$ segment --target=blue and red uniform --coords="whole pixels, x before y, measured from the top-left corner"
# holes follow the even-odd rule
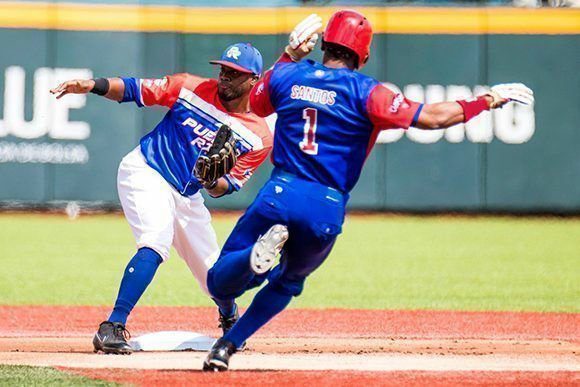
[[[155,79],[123,78],[125,89],[123,102],[135,102],[139,107],[157,105],[165,106],[170,109],[157,126],[140,140],[140,147],[148,165],[154,169],[183,196],[191,196],[203,188],[193,173],[195,163],[200,153],[208,150],[212,143],[216,132],[223,123],[231,127],[237,140],[240,156],[234,168],[225,177],[230,184],[230,192],[239,190],[268,155],[272,144],[271,134],[265,121],[253,113],[238,113],[228,112],[221,103],[218,96],[217,80],[198,77],[187,73],[182,73]]]
[[[261,116],[277,113],[272,159],[275,167],[271,177],[236,226],[222,250],[220,257],[208,274],[208,287],[213,296],[220,299],[236,298],[248,289],[260,285],[266,278],[270,281],[256,296],[251,307],[224,338],[238,346],[289,303],[292,297],[301,294],[306,277],[323,263],[341,231],[350,190],[355,186],[365,161],[381,129],[408,128],[418,118],[422,105],[408,100],[403,95],[394,93],[372,78],[345,68],[335,69],[310,60],[294,63],[285,54],[254,88],[250,98],[253,111]],[[286,224],[290,236],[283,249],[280,264],[269,273],[261,276],[254,275],[247,266],[253,243],[274,224]]]
[[[345,193],[350,192],[358,180],[364,163],[380,131],[384,129],[408,128],[418,116],[421,105],[405,99],[403,95],[394,93],[373,78],[347,69],[331,69],[311,60],[294,63],[283,58],[265,77],[251,95],[251,105],[254,112],[263,117],[275,112],[278,116],[274,140],[273,161],[275,166],[306,180],[317,182]]]
[[[127,265],[113,312],[109,317],[110,321],[125,324],[128,316],[152,279],[160,263],[168,258],[171,245],[175,246],[180,256],[184,259],[204,290],[207,271],[219,249],[209,214],[199,193],[201,186],[193,172],[198,156],[209,148],[219,127],[223,124],[230,125],[237,139],[240,155],[235,166],[225,177],[229,184],[226,194],[239,190],[267,157],[272,145],[272,136],[265,120],[250,112],[240,113],[228,112],[220,101],[218,94],[218,81],[187,74],[177,74],[158,79],[122,78],[125,88],[122,102],[135,102],[139,107],[157,105],[168,107],[168,112],[155,128],[141,139],[139,149],[143,156],[133,160],[133,151],[121,164],[119,171],[119,193],[126,217],[133,230],[139,250]],[[147,166],[155,171],[143,171],[138,164],[144,158]],[[168,184],[158,185],[157,172]],[[180,199],[172,197],[174,189],[181,195]]]

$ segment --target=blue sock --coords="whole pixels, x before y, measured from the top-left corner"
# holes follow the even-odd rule
[[[139,249],[135,255],[128,264],[124,272],[115,306],[108,320],[112,322],[119,322],[125,325],[128,316],[152,280],[159,266],[163,261],[160,255],[152,249],[144,247]]]
[[[208,287],[211,294],[219,300],[223,300],[234,299],[246,290],[246,288],[255,275],[250,267],[249,259],[253,245],[245,249],[228,253],[220,258],[208,272]]]
[[[249,308],[228,333],[223,337],[227,340],[231,342],[238,348],[254,333],[276,315],[286,308],[292,299],[291,295],[281,293],[270,283],[269,283],[258,292]]]

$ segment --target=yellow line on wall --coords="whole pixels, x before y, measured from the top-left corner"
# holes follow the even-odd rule
[[[216,8],[96,4],[5,2],[0,1],[0,28],[21,28],[96,31],[175,32],[217,34],[271,34],[288,33],[298,21],[309,14],[316,12],[326,21],[337,8],[333,7],[232,8]],[[580,9],[545,9],[489,8],[418,8],[396,7],[356,7],[369,18],[376,33],[413,34],[580,34]]]

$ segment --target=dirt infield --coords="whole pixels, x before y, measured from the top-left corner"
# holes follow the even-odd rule
[[[20,364],[50,366],[94,378],[145,385],[200,385],[210,383],[216,385],[247,385],[266,384],[289,385],[348,385],[365,383],[384,385],[447,385],[451,384],[544,385],[580,384],[580,314],[488,312],[329,310],[288,310],[249,342],[249,350],[236,355],[232,361],[233,372],[217,375],[198,372],[205,354],[194,352],[135,353],[131,356],[107,356],[92,354],[91,338],[99,322],[106,317],[107,308],[91,307],[20,307],[0,306],[0,364]],[[162,330],[189,330],[217,337],[216,312],[211,308],[140,307],[136,309],[129,323],[133,335]]]

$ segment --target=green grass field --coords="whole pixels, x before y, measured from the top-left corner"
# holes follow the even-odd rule
[[[49,367],[38,367],[1,365],[0,368],[0,385],[5,386],[75,386],[81,385],[86,386],[117,386],[117,384],[87,378],[68,374]]]
[[[358,308],[480,310],[547,311],[580,312],[580,219],[482,217],[349,216],[344,231],[328,261],[308,280],[304,294],[293,302],[292,307],[335,307]],[[1,214],[0,219],[0,256],[3,264],[0,273],[0,304],[113,305],[124,267],[135,250],[131,231],[121,215],[84,216],[74,221],[60,215]],[[172,258],[159,269],[157,276],[139,305],[213,305],[201,292],[185,264],[173,253]],[[213,222],[222,242],[235,223],[235,217],[218,216]],[[242,298],[242,304],[248,304],[250,294]]]

